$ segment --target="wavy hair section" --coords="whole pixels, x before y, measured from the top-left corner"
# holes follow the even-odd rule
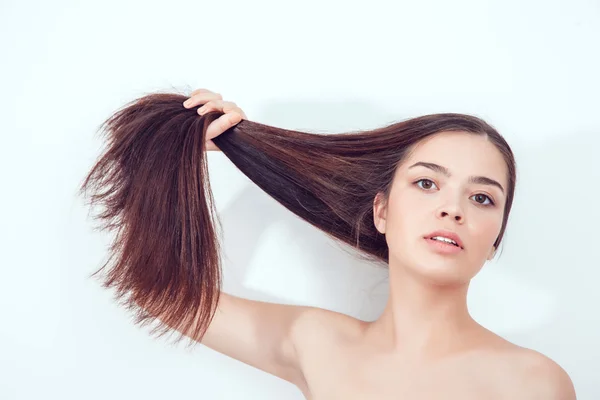
[[[125,299],[123,305],[136,313],[136,324],[159,323],[152,332],[162,335],[173,329],[193,340],[190,344],[201,341],[215,313],[222,284],[221,267],[220,224],[210,186],[205,147],[206,128],[223,113],[213,111],[201,116],[181,104],[188,96],[171,93],[152,93],[130,102],[109,117],[100,127],[106,146],[80,186],[80,193],[89,198],[89,205],[100,205],[103,209],[96,217],[102,229],[115,232],[108,259],[92,276],[104,272],[102,287],[115,289],[117,300]],[[486,136],[501,152],[506,162],[509,182],[501,232],[495,243],[497,249],[502,240],[512,205],[516,180],[516,163],[509,145],[493,127],[479,118],[465,114],[443,113],[417,117],[376,129],[335,134],[318,134],[284,129],[244,120],[212,140],[238,169],[263,190],[296,215],[335,239],[348,245],[364,260],[388,264],[388,250],[384,235],[378,232],[373,223],[373,202],[377,193],[383,192],[383,201],[387,201],[395,171],[417,143],[428,136],[444,131],[460,131]]]

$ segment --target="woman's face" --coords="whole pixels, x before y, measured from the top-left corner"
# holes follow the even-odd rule
[[[439,283],[465,283],[476,275],[487,260],[493,257],[493,245],[501,230],[507,187],[507,168],[502,155],[496,147],[484,137],[462,132],[441,132],[425,139],[417,144],[410,155],[397,169],[392,186],[388,205],[374,204],[375,225],[380,232],[385,233],[389,251],[390,268],[398,265],[425,276]],[[441,254],[435,251],[425,236],[436,230],[447,230],[458,234],[465,248],[454,254]],[[470,182],[470,176],[482,176],[499,183],[503,188],[481,182]],[[431,168],[415,163],[429,163]]]

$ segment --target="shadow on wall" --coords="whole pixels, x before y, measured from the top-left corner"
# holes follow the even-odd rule
[[[209,162],[211,185],[215,194],[215,200],[223,228],[223,291],[244,298],[280,303],[310,305],[337,311],[366,320],[375,320],[384,307],[388,293],[386,268],[356,259],[345,251],[353,251],[349,246],[338,242],[296,216],[263,191],[238,170],[221,152],[211,152]],[[384,114],[367,103],[357,102],[319,104],[312,101],[308,103],[282,103],[270,104],[260,118],[248,118],[278,127],[316,133],[331,133],[371,129],[394,120],[388,114]],[[231,175],[237,174],[235,182],[246,182],[225,207],[220,206],[219,186],[230,186],[230,182],[222,182],[214,178],[217,169],[222,173],[224,168],[231,168]],[[311,115],[311,126],[307,126],[305,115]]]

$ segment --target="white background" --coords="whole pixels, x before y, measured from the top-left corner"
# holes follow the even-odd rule
[[[235,1],[1,1],[0,6],[0,136],[0,202],[3,212],[0,233],[0,399],[31,399],[303,399],[295,386],[201,345],[190,352],[133,325],[131,318],[89,275],[102,264],[110,238],[95,231],[76,189],[98,155],[101,144],[95,132],[101,122],[125,103],[154,90],[209,88],[241,106],[251,120],[284,128],[331,133],[370,128],[433,112],[462,112],[485,118],[505,136],[517,156],[519,180],[512,214],[500,257],[486,265],[470,286],[469,309],[481,323],[515,343],[538,350],[557,361],[572,377],[580,400],[600,398],[600,312],[598,229],[600,225],[600,3],[596,0],[528,1]],[[377,318],[387,298],[386,272],[354,259],[333,241],[283,208],[249,181],[220,153],[209,153],[211,181],[225,233],[225,291],[250,298],[323,307],[371,320]]]

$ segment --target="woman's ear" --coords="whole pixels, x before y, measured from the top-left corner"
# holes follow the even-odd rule
[[[387,209],[386,204],[383,193],[379,192],[375,197],[373,204],[373,210],[374,224],[376,228],[380,233],[385,234],[386,228],[386,219]]]

